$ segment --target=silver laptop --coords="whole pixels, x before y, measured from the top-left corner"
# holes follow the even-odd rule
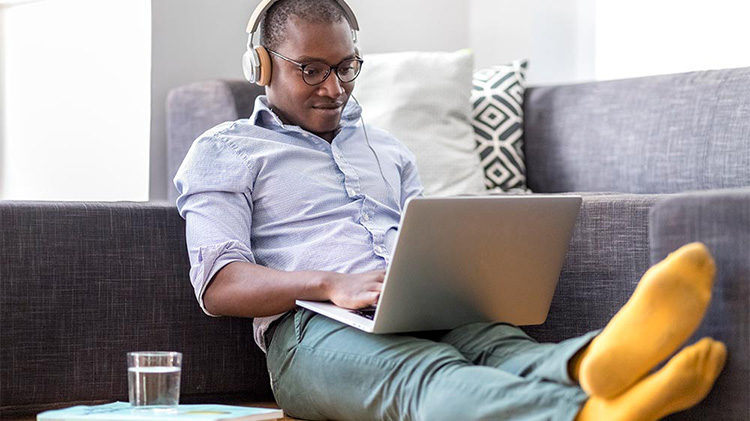
[[[451,329],[466,323],[481,321],[507,322],[517,325],[542,324],[546,319],[582,201],[579,195],[513,195],[508,196],[464,196],[437,198],[412,198],[406,203],[391,261],[387,269],[380,299],[375,308],[356,310],[343,309],[328,302],[296,300],[298,305],[367,332],[386,333]]]

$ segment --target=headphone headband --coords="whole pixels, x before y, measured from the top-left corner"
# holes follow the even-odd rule
[[[279,0],[263,0],[257,7],[251,16],[246,29],[247,33],[252,35],[257,29],[260,23],[261,19],[265,14],[265,13],[272,5]],[[342,8],[345,14],[346,19],[354,31],[359,31],[359,27],[357,19],[349,5],[343,0],[335,0]]]

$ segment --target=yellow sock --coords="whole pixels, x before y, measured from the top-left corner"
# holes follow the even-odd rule
[[[668,415],[691,407],[698,403],[707,395],[723,367],[726,359],[726,349],[723,343],[705,337],[697,343],[684,349],[669,361],[662,369],[637,383],[618,397],[610,400],[594,396],[589,399],[577,416],[576,421],[606,420],[617,421],[644,421],[657,420]]]
[[[701,243],[690,243],[673,252],[665,259],[652,267],[645,273],[630,299],[612,319],[602,332],[571,363],[573,377],[578,379],[583,389],[591,396],[613,398],[647,374],[650,370],[680,347],[699,325],[709,304],[715,269],[715,264],[707,248]]]

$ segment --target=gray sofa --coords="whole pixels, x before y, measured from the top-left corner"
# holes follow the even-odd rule
[[[673,419],[749,419],[750,407],[750,67],[565,86],[538,87],[527,90],[525,101],[525,148],[529,187],[536,192],[581,192],[585,199],[547,323],[527,330],[541,341],[558,341],[603,326],[624,303],[647,268],[687,241],[704,241],[719,264],[714,297],[705,321],[690,343],[707,334],[727,343],[730,354],[725,370],[707,401]],[[125,351],[148,349],[170,349],[184,352],[183,402],[272,400],[262,354],[253,346],[250,320],[204,317],[195,301],[189,281],[183,223],[172,202],[5,202],[0,202],[0,410],[4,416],[34,412],[44,408],[83,402],[126,400]],[[248,116],[259,89],[240,81],[209,81],[175,89],[168,99],[169,175],[173,175],[194,137],[218,123]]]

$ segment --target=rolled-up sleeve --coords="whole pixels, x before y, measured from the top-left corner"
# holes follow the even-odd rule
[[[180,214],[186,221],[186,240],[191,265],[190,278],[197,299],[202,309],[206,314],[214,316],[206,310],[203,299],[206,288],[215,274],[227,264],[237,261],[255,263],[251,245],[253,172],[252,165],[236,148],[230,139],[217,134],[220,130],[213,129],[200,137],[194,142],[173,181],[179,192],[177,207]]]

